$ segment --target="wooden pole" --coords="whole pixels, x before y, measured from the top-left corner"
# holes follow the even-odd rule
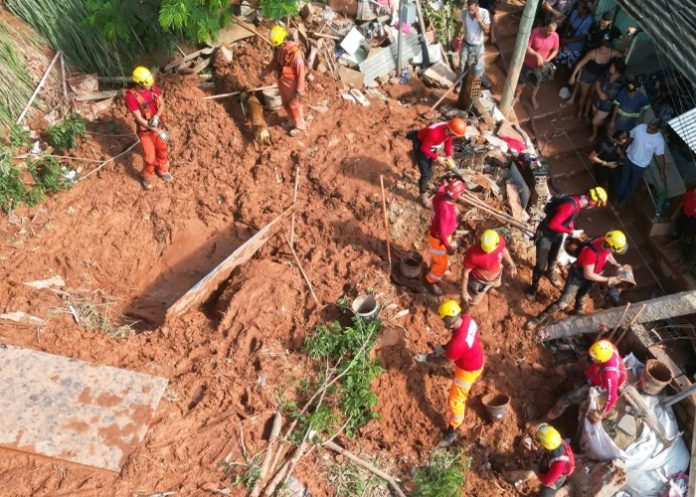
[[[390,233],[388,220],[388,216],[386,204],[386,198],[383,177],[384,176],[380,175],[380,182],[382,198],[382,203],[384,219],[384,226],[385,230],[386,242],[387,255],[389,267],[390,274],[392,270],[392,264],[390,244]]]
[[[398,25],[398,35],[397,42],[396,77],[400,78],[402,69],[402,56],[403,34],[403,28],[402,24],[403,20],[403,0],[399,0]]]
[[[638,319],[640,315],[646,307],[646,304],[642,304],[642,305],[636,313],[631,320],[618,336],[615,342],[615,345],[618,345],[632,326]]]
[[[510,63],[502,93],[500,109],[502,113],[505,117],[509,117],[512,110],[512,104],[527,47],[533,24],[539,0],[527,0],[519,26],[514,51]]]
[[[458,78],[447,90],[428,110],[427,112],[434,111],[454,89],[461,82],[468,72],[468,67],[462,75],[461,74]]]
[[[305,272],[297,254],[294,249],[289,240],[286,237],[286,241],[298,266],[298,268],[306,283],[313,299],[317,306],[320,307],[320,303],[313,289],[311,282]]]
[[[203,98],[203,100],[213,100],[225,98],[247,92],[252,92],[256,91],[269,89],[277,87],[277,85],[273,85],[258,87],[246,90],[241,90],[233,92],[215,95],[210,95]]]
[[[68,97],[68,93],[65,67],[64,56],[62,52],[61,53],[60,61],[61,69],[61,74],[63,93],[65,99],[69,98]]]
[[[422,61],[423,59],[423,67],[425,68],[431,65],[429,57],[428,49],[428,45],[426,35],[425,17],[423,15],[420,0],[415,0],[416,7],[418,18],[419,25],[420,29],[421,47],[423,54]]]
[[[297,165],[295,171],[294,189],[293,192],[292,202],[293,206],[296,203],[298,191],[299,179],[299,165]],[[295,222],[295,212],[293,211],[291,218],[290,240],[289,240],[291,247],[294,247]]]
[[[26,115],[36,97],[37,97],[41,89],[44,85],[47,79],[50,72],[62,53],[61,51],[58,51],[49,65],[46,70],[40,81],[29,100],[29,101],[21,113],[15,124],[20,124]]]
[[[260,494],[263,487],[263,484],[269,471],[270,465],[274,451],[275,443],[280,433],[282,426],[282,417],[280,413],[276,412],[273,419],[272,429],[270,434],[266,452],[260,469],[259,475],[248,495],[250,497],[258,497]]]
[[[631,306],[631,302],[627,303],[621,316],[614,327],[609,335],[610,339],[612,338],[623,322]],[[598,338],[602,338],[603,334],[602,332]]]
[[[252,26],[241,20],[241,18],[235,15],[232,16],[238,24],[245,29],[259,37],[263,41],[270,46],[272,46],[270,41],[267,36],[263,35],[259,32]]]

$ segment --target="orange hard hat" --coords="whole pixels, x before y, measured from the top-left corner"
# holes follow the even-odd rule
[[[464,136],[466,131],[467,126],[465,121],[461,118],[457,117],[449,121],[448,126],[450,131],[457,136]]]
[[[464,182],[458,179],[454,179],[449,182],[445,188],[445,191],[449,197],[456,200],[466,189]]]

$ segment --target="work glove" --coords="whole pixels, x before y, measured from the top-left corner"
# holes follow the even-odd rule
[[[607,283],[608,286],[613,287],[614,287],[621,283],[621,280],[617,277],[609,277]]]
[[[596,424],[602,421],[602,417],[599,411],[595,410],[588,413],[587,419],[588,418],[592,424]]]
[[[580,239],[584,234],[584,230],[580,229],[576,229],[578,230],[573,230],[570,236],[573,238],[578,239]]]
[[[444,164],[448,170],[451,170],[456,168],[456,164],[453,158],[449,157],[448,157],[444,159]]]
[[[148,123],[148,124],[150,127],[155,128],[159,127],[161,121],[159,117],[156,113],[150,120]]]
[[[514,278],[517,274],[517,266],[515,265],[510,265],[509,268],[510,276]]]
[[[158,129],[154,131],[158,134],[158,135],[165,143],[169,144],[171,140],[171,138],[168,132],[162,129]]]

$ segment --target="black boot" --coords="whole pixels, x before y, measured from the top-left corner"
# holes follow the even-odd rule
[[[457,432],[455,428],[449,427],[438,446],[443,447],[447,447],[451,445],[456,440],[457,436]]]
[[[539,283],[543,273],[540,269],[534,268],[533,271],[532,282],[530,286],[526,291],[526,296],[528,300],[536,300],[536,295],[538,291]]]

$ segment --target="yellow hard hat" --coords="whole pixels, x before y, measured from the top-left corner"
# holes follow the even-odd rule
[[[496,249],[499,245],[500,241],[500,235],[496,231],[492,230],[485,230],[481,237],[481,247],[485,253],[489,253]]]
[[[151,72],[147,67],[139,66],[134,69],[132,73],[131,80],[135,83],[148,89],[152,87],[154,83],[154,78]]]
[[[605,189],[601,187],[593,187],[588,192],[590,199],[596,203],[598,207],[606,206],[608,199],[608,195]]]
[[[453,300],[448,300],[441,304],[438,309],[439,316],[444,319],[446,317],[456,317],[460,315],[462,310],[458,303]]]
[[[628,247],[627,239],[625,235],[622,231],[618,230],[614,230],[606,233],[604,237],[604,240],[607,244],[611,250],[613,252],[621,254],[625,253]]]
[[[285,39],[287,35],[287,30],[282,26],[278,25],[274,25],[271,30],[269,36],[270,42],[273,47],[277,47],[281,45]]]
[[[599,340],[591,345],[589,352],[590,357],[596,362],[602,363],[606,362],[610,360],[615,350],[613,344],[608,340]]]
[[[551,451],[556,450],[562,443],[562,438],[559,432],[551,425],[545,423],[537,427],[535,437],[538,443],[545,449]]]

